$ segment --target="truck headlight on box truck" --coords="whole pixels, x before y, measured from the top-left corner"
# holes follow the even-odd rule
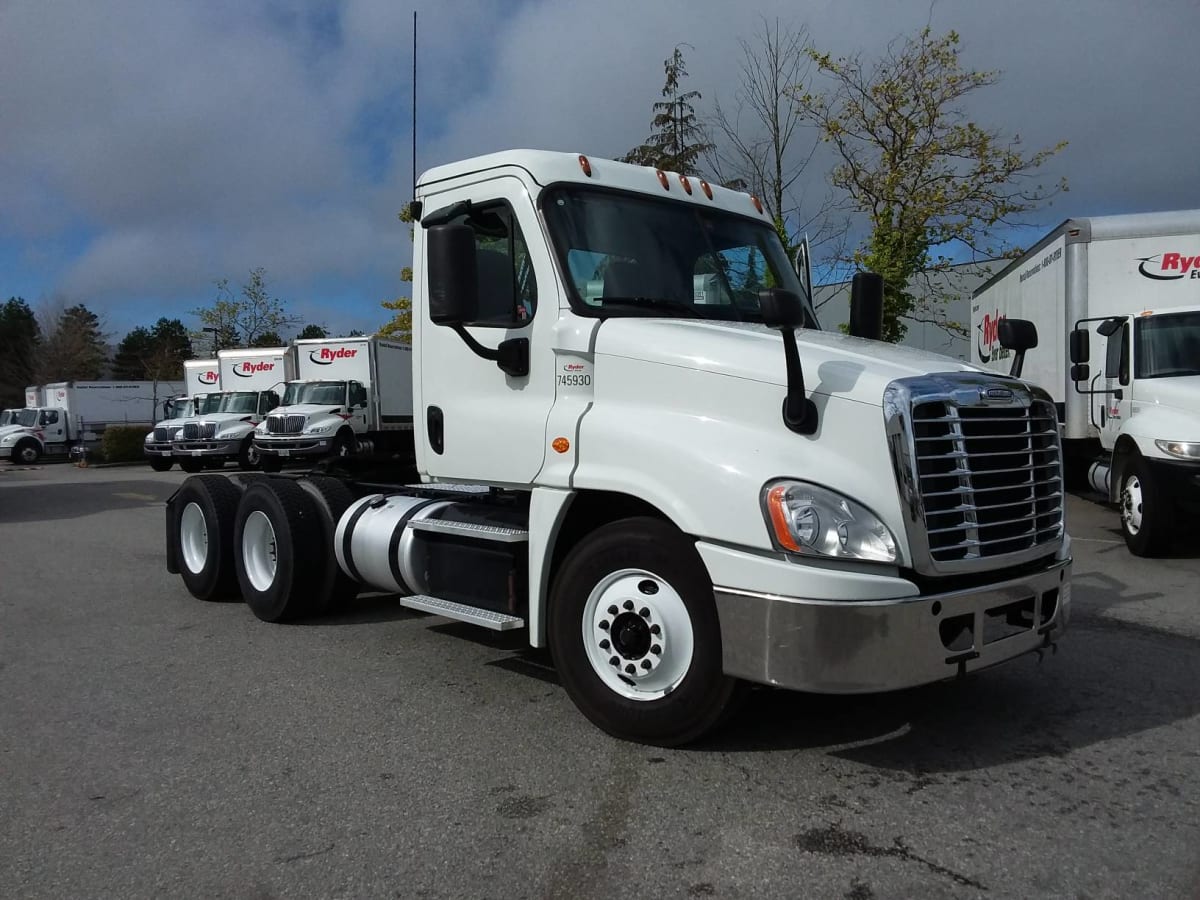
[[[885,524],[861,504],[832,490],[802,481],[786,480],[767,485],[763,492],[763,507],[769,530],[778,549],[799,554],[877,562],[894,563],[898,560],[896,540]]]
[[[1182,459],[1200,461],[1200,442],[1169,441],[1165,440],[1156,440],[1155,443],[1158,448],[1169,455]]]

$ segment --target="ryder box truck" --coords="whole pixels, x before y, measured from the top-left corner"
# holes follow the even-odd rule
[[[219,404],[220,377],[218,367],[218,359],[190,359],[184,362],[185,395],[175,398],[162,421],[157,422],[144,441],[144,452],[151,467],[156,471],[169,471],[173,464],[173,442],[181,437],[183,426],[197,416],[209,412],[215,412]],[[204,401],[211,396],[216,402],[209,408],[204,405]]]
[[[1178,536],[1194,536],[1200,481],[1200,210],[1068,219],[976,291],[972,300],[973,358],[980,366],[1007,372],[1009,355],[998,345],[998,323],[1006,319],[1028,319],[1037,326],[1039,345],[1026,353],[1023,377],[1051,392],[1058,411],[1068,472],[1081,484],[1086,479],[1118,506],[1123,536],[1132,553],[1152,556],[1167,550]]]
[[[659,744],[687,743],[722,722],[747,681],[822,693],[886,691],[952,678],[1054,645],[1068,624],[1071,548],[1064,526],[1059,441],[1051,398],[1031,384],[952,359],[817,328],[806,265],[790,261],[764,208],[755,198],[686,175],[567,153],[518,150],[457,162],[424,173],[412,208],[415,224],[410,404],[415,467],[359,477],[357,459],[342,460],[329,475],[192,476],[167,503],[167,566],[200,599],[241,596],[257,616],[271,622],[312,614],[362,590],[391,591],[402,605],[484,628],[518,632],[530,646],[548,648],[566,692],[588,719],[613,735]],[[695,273],[717,273],[719,283],[696,302]],[[313,412],[343,410],[351,397],[340,393],[313,405]],[[859,335],[880,334],[879,318],[854,315]],[[882,308],[880,290],[860,293],[856,309]]]

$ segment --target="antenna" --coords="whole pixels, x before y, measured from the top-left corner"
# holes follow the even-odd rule
[[[417,191],[417,52],[417,12],[414,8],[413,15],[412,77],[412,106],[411,110],[412,124],[411,130],[412,134],[412,200],[410,204],[409,211],[413,221],[419,220],[421,209],[416,199]]]

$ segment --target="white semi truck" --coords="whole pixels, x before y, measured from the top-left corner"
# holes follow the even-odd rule
[[[165,415],[146,436],[144,443],[144,452],[152,468],[156,471],[169,471],[173,464],[173,442],[181,437],[184,424],[195,417],[207,413],[215,412],[219,406],[220,377],[217,358],[188,360],[184,362],[185,395],[172,399],[171,406],[165,411]],[[209,404],[204,401],[211,395],[216,402]]]
[[[284,461],[387,451],[411,443],[413,408],[411,346],[373,336],[351,338],[304,339],[295,341],[296,379],[287,385],[282,404],[257,427],[255,442],[265,471],[279,471]]]
[[[1059,440],[1050,396],[1031,384],[938,355],[817,329],[803,264],[793,268],[761,204],[753,197],[678,174],[566,153],[510,151],[432,169],[420,179],[415,203],[412,355],[415,468],[396,471],[392,484],[323,475],[188,478],[166,506],[167,565],[197,598],[240,596],[267,622],[307,615],[362,589],[392,592],[407,607],[496,630],[519,630],[533,647],[548,647],[567,694],[594,723],[615,736],[659,744],[687,743],[721,722],[747,681],[827,694],[887,691],[964,675],[1055,644],[1069,622],[1071,554],[1064,526]],[[858,295],[855,333],[878,335],[882,293]],[[718,272],[720,294],[695,303],[695,273]],[[588,283],[598,278],[604,288],[589,300]]]
[[[1040,345],[1027,354],[1023,377],[1048,389],[1057,404],[1068,471],[1080,485],[1085,480],[1119,506],[1122,533],[1131,552],[1150,557],[1166,551],[1177,537],[1194,533],[1182,523],[1195,520],[1200,481],[1200,210],[1069,219],[976,291],[973,300],[973,359],[985,367],[1008,369],[1007,353],[997,346],[1000,323],[1017,316],[1035,323]]]
[[[222,467],[227,461],[236,461],[242,470],[251,470],[259,468],[259,453],[254,444],[254,429],[280,401],[280,391],[294,373],[293,354],[287,347],[221,350],[217,353],[221,389],[219,407],[184,423],[173,445],[173,456],[185,472],[197,472],[206,467]]]
[[[182,383],[164,381],[150,382],[78,381],[47,384],[41,390],[40,403],[22,410],[17,414],[16,423],[0,433],[0,458],[7,458],[14,463],[33,464],[43,456],[68,456],[76,446],[89,451],[97,448],[106,428],[115,425],[148,425],[160,417],[164,402],[182,391]]]

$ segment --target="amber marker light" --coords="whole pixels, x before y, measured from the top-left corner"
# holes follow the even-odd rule
[[[752,195],[751,198],[753,204],[755,208],[759,214],[763,214],[763,206],[761,202],[757,197]]]
[[[701,179],[700,182],[701,189],[709,200],[713,200],[713,193],[711,188],[709,184],[705,180]]]
[[[564,437],[558,437],[553,440],[552,447],[554,451],[561,454],[567,452],[570,448],[570,441]]]
[[[665,190],[670,190],[670,183],[666,173],[660,169],[656,171],[658,179]]]
[[[785,549],[801,553],[801,548],[792,535],[787,523],[786,514],[784,510],[784,504],[788,488],[784,485],[777,485],[769,491],[767,499],[767,507],[778,544]]]
[[[592,177],[592,170],[590,162],[586,156],[582,154],[578,155],[579,164],[585,176]]]
[[[679,178],[680,182],[684,189],[686,194],[690,196],[693,191],[689,180],[685,175],[680,175]]]

